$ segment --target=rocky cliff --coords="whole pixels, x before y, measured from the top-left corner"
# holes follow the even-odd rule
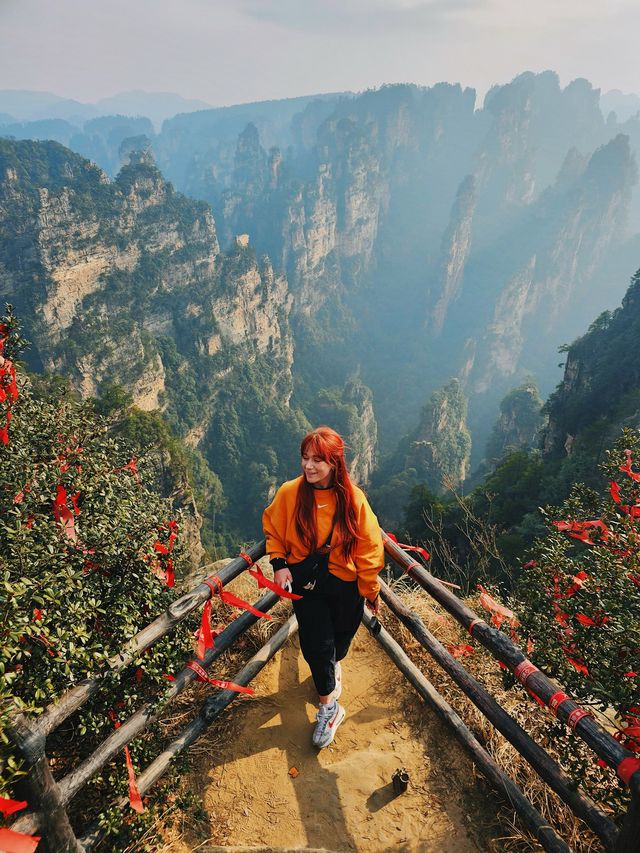
[[[32,368],[66,374],[82,396],[99,396],[105,387],[126,386],[139,409],[161,409],[179,435],[204,453],[212,467],[221,455],[228,429],[250,434],[256,419],[248,409],[239,425],[233,397],[236,388],[262,406],[263,428],[252,436],[257,453],[265,457],[266,480],[281,480],[290,474],[305,416],[290,409],[293,349],[288,320],[291,304],[284,276],[275,274],[267,258],[259,263],[246,239],[240,238],[228,253],[220,253],[213,217],[207,205],[178,195],[146,157],[135,158],[112,183],[100,169],[56,144],[0,141],[0,295],[15,305],[33,342],[30,358]],[[225,497],[217,499],[217,511],[226,504],[231,517],[238,492],[234,477],[246,461],[239,457],[225,469]],[[226,410],[228,423],[215,422],[215,409]],[[260,503],[250,508],[254,528]]]
[[[474,91],[444,84],[427,89],[411,86],[390,86],[355,97],[308,105],[291,123],[287,149],[282,125],[278,140],[248,114],[248,126],[238,132],[234,155],[203,151],[191,162],[188,190],[211,201],[224,245],[237,233],[245,233],[285,271],[293,299],[291,313],[296,349],[296,369],[307,378],[323,373],[328,384],[341,386],[355,367],[372,390],[383,446],[392,449],[407,417],[417,421],[420,401],[456,373],[470,395],[472,427],[482,448],[502,395],[525,373],[533,372],[545,392],[556,380],[556,348],[588,323],[588,312],[613,305],[622,292],[612,292],[606,271],[628,252],[628,213],[633,207],[635,131],[632,121],[604,120],[599,103],[599,92],[583,79],[561,88],[556,74],[522,74],[509,84],[491,90],[478,110]],[[169,125],[156,140],[168,169],[176,165],[169,145],[177,136]]]

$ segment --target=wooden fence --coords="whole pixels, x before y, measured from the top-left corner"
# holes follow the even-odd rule
[[[554,761],[484,689],[405,606],[387,585],[382,583],[382,598],[390,609],[489,720],[507,738],[546,783],[601,839],[604,849],[613,853],[638,853],[640,834],[640,760],[616,741],[596,721],[531,662],[509,638],[485,622],[383,532],[386,552],[401,568],[534,693],[630,786],[630,805],[621,831],[591,799],[575,790],[572,782]],[[213,594],[205,578],[129,641],[103,671],[68,690],[34,722],[16,714],[9,734],[28,768],[23,790],[31,808],[12,824],[11,830],[27,834],[40,833],[51,853],[90,851],[104,834],[98,825],[86,827],[80,839],[73,833],[66,808],[82,787],[139,734],[155,721],[165,709],[198,675],[187,665],[162,695],[141,707],[104,740],[88,758],[58,782],[53,777],[46,754],[46,737],[101,690],[109,690],[109,676],[132,664],[141,653],[170,632]],[[487,780],[510,803],[546,850],[561,853],[570,850],[510,778],[502,771],[453,710],[375,619],[365,612],[364,623],[417,691],[450,726]],[[207,699],[194,719],[135,780],[140,795],[145,794],[167,769],[173,757],[192,744],[238,695],[234,691],[224,688]],[[235,684],[246,686],[298,628],[293,615],[234,677]],[[245,611],[220,633],[200,664],[206,671],[259,617]],[[217,574],[223,586],[242,573],[251,563],[239,556]],[[267,592],[254,606],[266,612],[279,600],[275,592]],[[248,549],[247,556],[254,562],[265,554],[265,540]],[[129,806],[129,798],[121,797],[113,804],[123,811]]]

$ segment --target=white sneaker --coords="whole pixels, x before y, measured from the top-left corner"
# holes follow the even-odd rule
[[[337,700],[340,698],[342,691],[342,681],[341,664],[338,660],[335,665],[335,687],[333,693],[333,700]]]
[[[312,738],[312,742],[315,747],[320,749],[326,747],[333,741],[337,729],[345,717],[345,708],[335,701],[326,705],[320,704],[316,719],[316,724]]]

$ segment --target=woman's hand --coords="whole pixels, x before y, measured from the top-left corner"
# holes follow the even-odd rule
[[[373,602],[372,602],[367,599],[365,601],[368,610],[377,615],[379,613],[380,605],[380,596],[378,595]]]
[[[292,585],[293,580],[290,568],[286,567],[274,572],[274,580],[280,587],[286,588],[287,584]]]

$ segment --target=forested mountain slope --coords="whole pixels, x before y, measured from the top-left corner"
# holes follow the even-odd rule
[[[31,369],[68,375],[81,396],[98,396],[119,385],[127,389],[140,409],[160,409],[186,445],[201,450],[211,471],[221,479],[222,487],[209,477],[210,493],[204,507],[205,523],[246,537],[259,532],[259,513],[278,483],[297,472],[297,443],[308,422],[302,410],[291,406],[293,345],[289,322],[291,301],[283,275],[274,273],[268,258],[259,260],[241,237],[229,252],[221,254],[209,206],[177,194],[154,165],[142,156],[123,168],[114,182],[91,163],[54,143],[0,141],[0,299],[13,303],[33,344],[29,354]],[[363,435],[360,416],[371,415],[370,398],[353,383],[343,396],[339,390],[323,404],[330,420],[339,415],[354,428],[354,443],[363,451],[361,476],[367,477],[375,447],[375,421]]]

